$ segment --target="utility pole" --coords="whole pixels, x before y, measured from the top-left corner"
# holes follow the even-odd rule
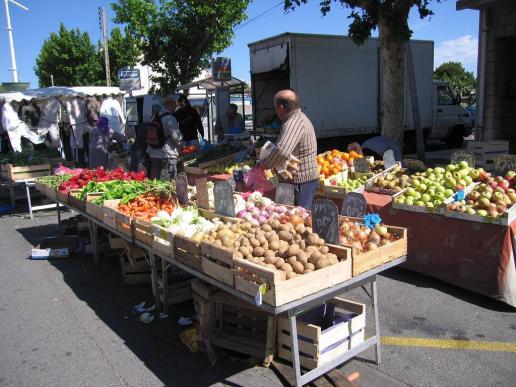
[[[103,37],[104,49],[105,70],[106,74],[106,85],[111,87],[110,70],[109,59],[108,40],[108,36],[106,20],[105,12],[103,8],[99,6],[99,15],[102,33]]]
[[[26,11],[30,10],[29,9],[13,0],[4,0],[5,9],[7,22],[7,29],[9,41],[11,61],[11,67],[10,71],[12,71],[13,77],[13,83],[19,83],[18,77],[18,73],[16,63],[14,46],[12,29],[11,25],[9,9],[9,1]]]

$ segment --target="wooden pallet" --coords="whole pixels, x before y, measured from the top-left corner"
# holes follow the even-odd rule
[[[351,249],[341,246],[327,245],[331,253],[336,254],[339,260],[337,264],[286,280],[282,280],[279,271],[274,271],[270,269],[239,258],[234,258],[235,274],[235,288],[240,291],[253,297],[257,295],[260,287],[263,283],[267,285],[267,290],[262,298],[264,303],[274,306],[279,306],[289,302],[294,301],[309,295],[343,282],[351,278],[352,274],[352,262]]]
[[[354,277],[375,267],[379,266],[407,254],[407,229],[400,227],[386,225],[389,233],[395,233],[402,236],[402,238],[387,245],[379,247],[375,250],[357,254],[352,251],[352,259],[353,263],[352,268],[352,273]],[[363,224],[363,219],[359,218],[347,217],[346,218],[358,223]],[[339,216],[340,220],[345,217],[340,216]]]
[[[19,166],[17,167],[11,164],[4,164],[0,165],[0,173],[2,178],[12,181],[16,181],[51,175],[51,166],[48,162],[44,164],[42,164],[27,166]]]
[[[222,164],[228,161],[233,160],[238,152],[225,156],[218,159],[208,161],[201,163],[196,166],[192,166],[184,165],[184,172],[188,174],[201,175],[207,174],[210,167],[217,165]]]
[[[300,355],[300,363],[303,368],[312,369],[322,366],[358,345],[364,341],[364,336],[366,305],[349,301],[336,297],[328,302],[326,306],[321,306],[308,312],[310,318],[302,315],[297,317],[298,344]],[[290,322],[286,316],[279,316],[278,321],[278,357],[292,362]],[[334,308],[335,317],[342,318],[344,313],[353,313],[355,317],[337,323],[325,329],[320,324],[325,320],[323,313],[332,310],[329,308]]]

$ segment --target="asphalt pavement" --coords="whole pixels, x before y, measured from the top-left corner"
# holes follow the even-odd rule
[[[62,260],[34,261],[28,259],[30,248],[42,238],[57,234],[56,217],[51,213],[39,213],[33,221],[10,215],[0,217],[0,317],[0,386],[200,386],[217,385],[240,386],[279,386],[284,384],[272,370],[257,366],[251,359],[218,352],[218,363],[213,367],[204,354],[192,354],[178,338],[184,329],[176,323],[180,316],[193,316],[191,302],[173,307],[168,318],[143,325],[133,307],[143,301],[151,306],[153,302],[150,285],[124,286],[121,281],[119,264],[116,259],[102,259],[99,266],[94,266],[92,257],[84,255]],[[485,297],[461,290],[424,276],[395,268],[378,277],[381,335],[392,344],[382,346],[382,366],[373,365],[373,350],[342,367],[346,373],[360,371],[359,386],[510,386],[516,378],[516,309]],[[469,341],[487,343],[487,348],[494,350],[448,349],[441,343]],[[351,300],[367,301],[365,293],[359,289],[345,295]],[[368,307],[367,318],[370,327],[372,314]],[[409,338],[423,339],[414,343]]]

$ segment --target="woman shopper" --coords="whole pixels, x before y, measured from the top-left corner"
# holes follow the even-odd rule
[[[96,127],[91,130],[89,138],[89,167],[93,169],[101,166],[105,168],[107,167],[109,155],[109,150],[108,150],[110,142],[114,140],[119,142],[123,142],[127,140],[125,135],[114,131],[114,130],[109,127],[109,121],[107,117],[102,116],[98,120]]]

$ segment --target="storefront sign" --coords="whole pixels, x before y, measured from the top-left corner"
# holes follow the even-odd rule
[[[212,78],[216,81],[226,81],[232,79],[231,66],[231,59],[223,57],[218,57],[213,60],[212,65]]]
[[[138,69],[118,69],[119,86],[120,90],[127,91],[137,90],[141,89],[141,85],[140,70]]]

